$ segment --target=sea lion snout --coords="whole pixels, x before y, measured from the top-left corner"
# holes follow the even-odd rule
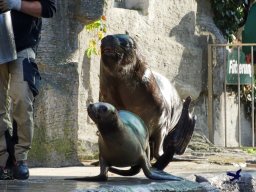
[[[97,102],[99,103],[89,104],[87,108],[87,109],[89,117],[96,123],[104,121],[105,122],[111,119],[109,117],[116,113],[115,107],[111,105],[112,104],[101,102]]]
[[[96,113],[101,114],[105,113],[109,110],[108,109],[107,105],[99,103],[94,103],[96,104],[89,104],[87,109],[90,114],[98,114]]]
[[[90,118],[94,120],[98,118],[97,117],[96,113],[97,115],[94,104],[89,104],[87,108],[87,111]]]
[[[124,75],[121,73],[128,73],[129,70],[133,68],[132,66],[136,64],[136,44],[135,42],[129,35],[125,34],[118,34],[114,35],[109,35],[103,38],[101,42],[101,59],[103,66],[109,74],[113,73],[114,74],[119,74],[122,76]],[[128,67],[123,67],[126,66]]]

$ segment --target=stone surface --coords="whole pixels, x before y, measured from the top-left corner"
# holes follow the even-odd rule
[[[74,191],[80,192],[87,191],[112,191],[116,192],[125,191],[163,191],[196,192],[200,191],[205,192],[233,191],[254,192],[256,185],[256,174],[255,167],[251,167],[247,162],[252,163],[256,163],[256,156],[247,154],[240,150],[235,149],[219,152],[197,151],[196,153],[191,150],[187,150],[183,156],[175,156],[175,160],[166,167],[165,171],[174,175],[182,177],[186,179],[186,181],[179,182],[165,181],[154,181],[147,179],[142,171],[136,175],[131,177],[123,177],[109,172],[109,182],[80,182],[63,179],[76,177],[93,176],[99,174],[100,168],[92,165],[95,160],[83,162],[83,166],[54,168],[36,167],[30,169],[30,176],[29,180],[23,181],[0,181],[0,191],[3,192],[7,191],[34,192],[43,191],[50,192],[61,191],[65,192]],[[234,172],[241,168],[242,168],[240,181],[230,182],[230,178],[226,174],[227,171]],[[239,156],[240,157],[240,165],[236,160]],[[219,163],[219,162],[225,159],[225,163]],[[219,161],[211,161],[215,158]]]
[[[94,192],[123,192],[128,191],[133,192],[144,191],[142,192],[159,191],[170,191],[177,192],[175,191],[184,192],[205,192],[205,188],[201,185],[195,182],[188,181],[174,182],[167,182],[151,181],[146,179],[136,178],[114,178],[107,182],[96,183],[90,182],[84,182],[68,181],[54,178],[48,179],[31,179],[27,181],[0,181],[1,190],[9,191],[32,192],[45,191],[49,192],[53,191],[78,192],[83,192],[87,191]]]
[[[200,176],[202,180],[202,178],[206,180],[207,181],[201,182],[200,183],[206,188],[210,186],[214,189],[219,191],[223,191],[230,192],[228,191],[239,192],[254,192],[256,189],[256,180],[254,175],[254,178],[250,172],[246,172],[248,173],[242,173],[240,178],[237,180],[232,181],[229,179],[233,178],[228,176],[227,175],[226,173],[214,175],[208,174],[209,175]]]
[[[97,153],[97,144],[96,128],[87,117],[86,106],[88,102],[97,101],[98,91],[98,85],[96,84],[98,77],[98,67],[94,70],[95,65],[90,65],[90,61],[85,55],[86,43],[91,35],[84,31],[84,26],[89,23],[99,18],[103,13],[104,2],[99,0],[93,1],[65,1],[58,1],[58,11],[56,16],[52,19],[45,19],[43,23],[42,39],[38,51],[38,64],[42,78],[40,93],[35,102],[35,131],[33,144],[29,159],[31,164],[39,166],[41,165],[48,166],[57,166],[74,165],[79,164],[79,159],[83,159],[84,155],[88,158],[94,158]]]
[[[241,172],[242,178],[238,181],[230,182],[226,174],[227,171],[234,172],[240,168],[236,165],[232,165],[233,159],[229,158],[229,161],[225,164],[217,164],[208,160],[209,158],[220,154],[212,152],[211,154],[203,152],[194,155],[187,151],[184,155],[176,157],[180,157],[166,167],[166,171],[174,175],[181,176],[187,180],[182,182],[154,181],[150,180],[145,177],[142,171],[137,175],[130,177],[124,177],[109,173],[109,182],[81,182],[66,180],[63,179],[70,178],[88,176],[94,176],[98,174],[100,168],[97,166],[92,166],[92,161],[84,162],[84,166],[74,167],[50,168],[30,168],[30,178],[26,181],[0,181],[0,191],[22,191],[30,192],[45,191],[49,192],[54,191],[62,191],[66,192],[73,191],[81,192],[86,191],[111,191],[115,192],[126,191],[177,191],[181,192],[185,191],[194,192],[201,191],[199,192],[235,191],[254,192],[250,189],[255,189],[255,181],[256,175],[255,168],[243,167]],[[222,154],[222,158],[226,158],[227,154],[235,158],[237,155],[244,156],[246,159],[255,160],[255,156],[246,155],[239,150],[236,151]],[[204,178],[204,182],[197,179],[200,183],[196,183],[196,176]]]

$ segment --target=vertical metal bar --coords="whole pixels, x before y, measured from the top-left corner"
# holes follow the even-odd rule
[[[208,45],[208,117],[207,115],[208,122],[209,140],[213,143],[214,143],[213,128],[213,86],[212,65],[212,45]]]
[[[240,98],[240,46],[238,46],[238,74],[237,72],[238,76],[238,137],[239,147],[241,147],[241,122],[240,107],[240,101],[241,103]]]
[[[252,81],[251,83],[252,95],[252,115],[251,113],[252,117],[252,147],[256,146],[255,145],[255,133],[254,129],[255,123],[254,124],[255,119],[254,114],[255,116],[254,111],[254,55],[253,50],[254,48],[255,47],[251,46],[251,61],[252,79],[251,77]]]
[[[226,81],[227,69],[227,60],[226,47],[222,48],[224,49],[224,121],[225,125],[224,129],[225,139],[225,147],[227,147],[227,110],[226,112],[227,108],[227,92],[226,87],[227,79]]]

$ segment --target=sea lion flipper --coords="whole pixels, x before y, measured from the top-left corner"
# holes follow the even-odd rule
[[[175,138],[174,141],[179,141],[175,143],[176,147],[176,154],[180,155],[184,153],[187,146],[189,142],[190,141],[194,131],[196,120],[197,117],[196,116],[192,116],[189,112],[189,107],[192,100],[191,96],[188,96],[185,100],[183,104],[183,108],[180,119],[177,125],[177,133],[174,133],[172,137]]]
[[[149,160],[146,158],[142,158],[141,163],[142,161],[142,166],[141,164],[144,173],[149,179],[158,180],[164,180],[179,181],[183,180],[183,178],[172,175],[161,170],[156,169],[151,167]]]
[[[100,174],[96,176],[87,177],[77,178],[68,178],[64,180],[68,180],[85,181],[94,181],[98,182],[103,181],[107,181],[108,179],[108,175],[109,167],[106,162],[102,157],[103,156],[99,155],[100,172]]]
[[[156,162],[156,164],[155,162],[152,166],[157,169],[159,170],[163,170],[169,163],[170,162],[171,162],[175,153],[175,148],[173,147],[168,147],[167,151],[166,149],[164,153],[164,154],[159,157]]]
[[[157,170],[162,170],[168,165],[170,161],[172,161],[174,154],[180,155],[184,153],[190,141],[194,131],[196,120],[196,116],[192,116],[189,112],[189,107],[192,100],[192,99],[189,95],[185,100],[183,104],[183,107],[181,115],[179,120],[173,131],[171,132],[165,137],[164,144],[163,149],[164,147],[164,154],[158,158],[156,163],[152,167],[159,169]]]
[[[135,175],[140,172],[141,168],[140,166],[134,166],[132,167],[128,170],[122,170],[111,167],[109,169],[110,172],[123,176],[131,176]]]
[[[184,180],[183,178],[172,175],[161,170],[160,170],[153,168],[149,168],[148,170],[144,171],[144,173],[149,179],[158,180],[164,180],[179,181]]]
[[[150,168],[150,174],[148,178],[156,180],[164,180],[179,181],[184,180],[183,178],[172,175],[161,170],[153,169],[155,168]]]

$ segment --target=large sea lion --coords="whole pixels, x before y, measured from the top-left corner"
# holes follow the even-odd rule
[[[144,173],[148,178],[156,180],[182,180],[182,178],[174,176],[165,172],[152,168],[148,157],[149,153],[149,137],[148,130],[141,118],[131,112],[125,111],[117,111],[115,107],[110,104],[99,102],[101,103],[90,104],[87,109],[89,117],[95,122],[99,131],[99,137],[98,141],[99,147],[100,171],[99,176],[79,178],[75,178],[75,180],[90,181],[106,181],[108,178],[108,171],[125,176],[131,176],[137,174],[142,169]],[[120,170],[117,168],[112,167],[132,167],[128,170]]]
[[[111,103],[113,105],[119,110],[127,110],[133,112],[142,118],[149,130],[150,142],[154,157],[158,160],[161,155],[161,161],[159,161],[154,165],[159,169],[164,169],[172,158],[174,154],[182,154],[189,142],[193,132],[196,119],[189,114],[188,108],[192,98],[188,97],[183,105],[182,102],[174,86],[170,83],[168,79],[158,73],[151,70],[138,50],[135,42],[129,35],[123,34],[118,34],[116,35],[109,35],[103,38],[101,44],[101,58],[100,81],[100,101]],[[163,155],[163,150],[165,150],[165,155]],[[164,139],[168,137],[168,141]]]

